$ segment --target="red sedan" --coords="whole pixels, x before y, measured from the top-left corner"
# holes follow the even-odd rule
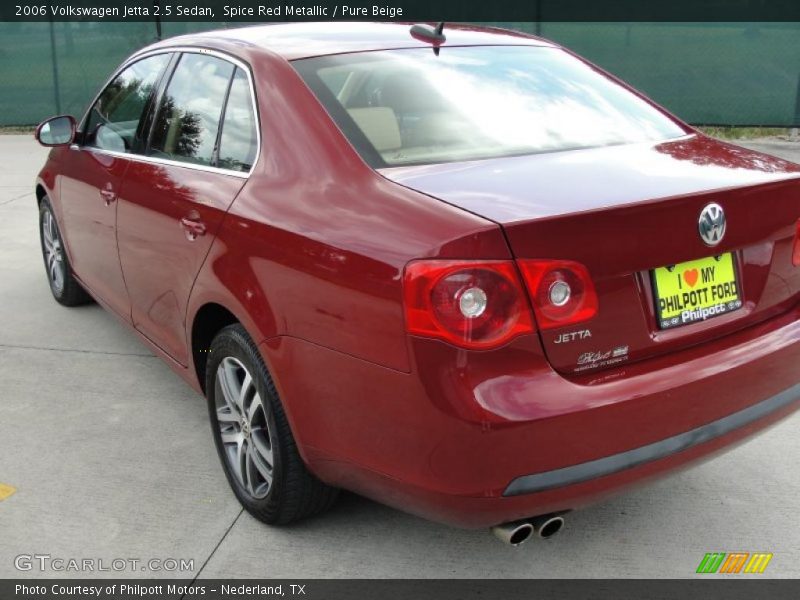
[[[510,31],[462,26],[327,23],[262,26],[178,37],[147,47],[125,61],[79,119],[58,116],[39,125],[36,138],[53,149],[36,183],[43,251],[52,294],[67,307],[95,299],[129,326],[188,383],[207,397],[213,436],[232,490],[247,510],[268,523],[286,523],[327,509],[341,487],[424,517],[467,527],[489,527],[510,544],[558,532],[566,512],[725,449],[793,412],[800,398],[800,240],[800,166],[707,138],[608,74],[551,42]]]

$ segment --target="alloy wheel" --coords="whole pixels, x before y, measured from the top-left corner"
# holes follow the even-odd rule
[[[51,287],[56,294],[60,294],[64,290],[65,274],[65,268],[62,245],[55,220],[50,210],[46,210],[43,215],[42,222],[42,236],[44,248],[46,266]]]
[[[243,363],[232,357],[226,357],[220,362],[216,375],[216,413],[220,437],[228,464],[232,473],[245,490],[253,497],[258,499],[266,497],[272,485],[274,470],[273,441],[275,437],[264,403],[256,387],[255,381]]]

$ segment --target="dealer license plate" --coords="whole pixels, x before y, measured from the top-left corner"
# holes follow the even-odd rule
[[[694,260],[672,266],[658,268],[652,271],[656,304],[656,313],[659,326],[664,329],[686,325],[728,313],[742,307],[741,291],[732,253],[726,253],[718,256]]]

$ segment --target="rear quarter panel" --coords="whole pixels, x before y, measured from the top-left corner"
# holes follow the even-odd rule
[[[206,302],[218,302],[236,314],[257,342],[276,336],[291,336],[400,371],[410,371],[401,300],[401,273],[407,261],[424,256],[502,258],[511,256],[498,225],[386,180],[364,164],[287,61],[261,50],[243,55],[253,70],[261,122],[262,145],[259,163],[227,215],[195,285],[189,308],[189,332],[195,315]],[[320,373],[286,373],[273,373],[279,384],[281,377],[324,376]]]

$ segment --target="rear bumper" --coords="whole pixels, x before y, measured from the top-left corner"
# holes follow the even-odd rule
[[[322,479],[424,517],[465,527],[482,527],[545,513],[578,508],[718,453],[783,418],[800,406],[800,312],[794,312],[707,344],[662,357],[568,380],[550,369],[535,335],[519,340],[501,351],[469,353],[431,340],[410,340],[415,372],[401,373],[293,338],[275,339],[261,347],[274,374],[302,453],[310,468]]]
[[[514,479],[505,490],[503,496],[514,496],[539,492],[559,488],[610,475],[653,461],[657,461],[736,432],[745,427],[756,425],[795,403],[800,399],[800,383],[768,399],[737,412],[689,431],[640,447],[580,464],[540,473],[529,474]]]

